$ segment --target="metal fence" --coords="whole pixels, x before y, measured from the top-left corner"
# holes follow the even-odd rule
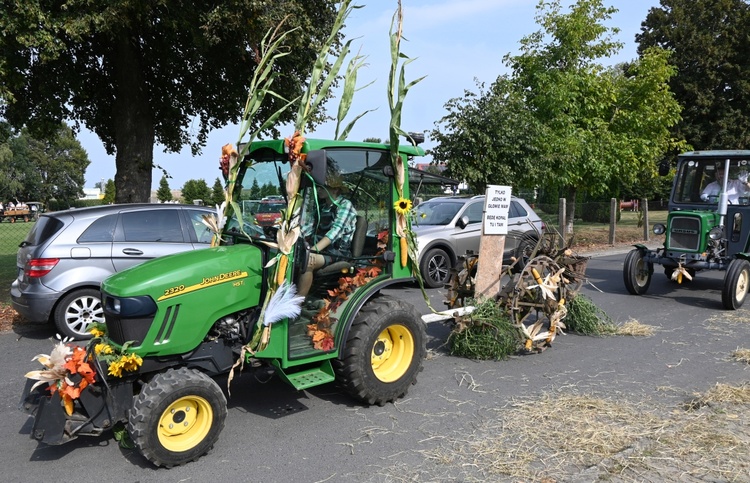
[[[20,221],[15,222],[3,221],[0,224],[0,302],[9,302],[10,298],[9,295],[10,285],[17,275],[16,256],[19,244],[24,240],[31,229],[33,225],[33,221],[26,222]]]
[[[618,243],[641,241],[647,242],[653,240],[654,236],[651,230],[653,222],[666,222],[666,204],[661,202],[650,202],[644,199],[638,200],[618,200],[613,198],[608,202],[576,202],[573,221],[568,219],[568,201],[564,198],[560,198],[557,203],[529,203],[548,226],[557,230],[565,241],[574,236],[576,241],[614,245]]]

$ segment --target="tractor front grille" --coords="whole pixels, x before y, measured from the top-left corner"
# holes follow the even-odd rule
[[[131,318],[122,318],[106,313],[105,318],[108,336],[111,340],[117,344],[122,345],[128,342],[133,342],[133,346],[138,346],[144,339],[154,320],[153,317]]]
[[[701,242],[701,219],[696,217],[675,216],[671,218],[669,229],[669,234],[668,249],[691,251],[699,251]]]

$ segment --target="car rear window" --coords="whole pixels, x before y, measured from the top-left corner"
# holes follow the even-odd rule
[[[525,217],[529,214],[527,212],[518,202],[512,201],[511,204],[510,213],[510,217],[512,218]]]
[[[35,223],[24,242],[25,245],[37,246],[45,242],[63,228],[63,222],[56,218],[52,217],[42,216]]]
[[[102,217],[94,221],[83,233],[78,239],[79,244],[80,243],[112,242],[117,219],[117,214]]]
[[[283,203],[261,203],[258,209],[258,213],[276,213],[281,211],[285,206]]]

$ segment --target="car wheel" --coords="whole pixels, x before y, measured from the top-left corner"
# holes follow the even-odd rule
[[[451,260],[447,253],[442,249],[438,248],[433,248],[423,256],[420,268],[421,273],[426,286],[430,288],[437,288],[442,287],[448,282],[452,265]]]
[[[104,323],[104,316],[99,291],[94,289],[82,289],[71,292],[60,300],[54,312],[54,323],[59,333],[65,337],[72,338],[76,340],[85,340],[91,338],[91,334],[86,330],[90,323]]]

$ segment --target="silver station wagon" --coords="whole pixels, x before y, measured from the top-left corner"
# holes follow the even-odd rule
[[[426,286],[433,288],[445,286],[449,279],[451,269],[456,266],[458,257],[470,251],[478,254],[482,230],[482,224],[485,195],[470,197],[444,197],[434,198],[421,203],[416,208],[416,220],[412,227],[417,236],[419,268]],[[541,219],[523,199],[512,197],[509,209],[508,232],[506,236],[503,263],[508,265],[513,257],[520,258],[517,268],[523,266],[524,254],[530,253],[536,244],[544,225]]]
[[[69,210],[41,214],[25,240],[20,244],[17,256],[18,277],[11,285],[11,299],[14,309],[31,322],[53,322],[60,335],[76,339],[85,339],[91,337],[85,330],[90,322],[104,322],[100,296],[100,283],[110,275],[154,258],[179,252],[210,246],[212,234],[201,220],[203,215],[215,212],[208,207],[172,204],[121,204]]]

